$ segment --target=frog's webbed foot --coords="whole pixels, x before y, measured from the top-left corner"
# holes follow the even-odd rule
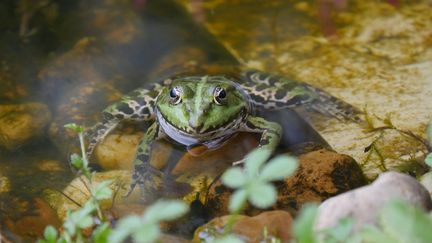
[[[140,196],[141,200],[145,203],[149,203],[153,202],[156,198],[160,196],[167,197],[181,197],[192,191],[192,187],[188,183],[184,183],[175,181],[175,178],[160,171],[153,167],[148,163],[143,164],[135,165],[134,170],[132,177],[132,182],[129,189],[125,195],[125,197],[129,196],[137,185],[139,186],[140,190]]]
[[[157,195],[161,188],[163,182],[164,174],[160,171],[151,166],[149,163],[143,163],[135,165],[133,174],[132,175],[132,181],[130,185],[129,189],[125,195],[125,197],[129,196],[137,185],[140,187],[140,196],[142,200],[146,202],[151,201],[155,195]]]

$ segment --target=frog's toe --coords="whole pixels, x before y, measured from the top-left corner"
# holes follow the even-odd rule
[[[163,179],[163,173],[149,165],[142,164],[136,165],[132,177],[132,182],[125,196],[126,197],[130,195],[137,185],[140,187],[140,191],[141,197],[144,201],[148,201],[148,199],[154,197],[157,193],[161,186]]]
[[[243,165],[245,163],[245,159],[241,159],[241,160],[236,161],[232,163],[232,167],[233,166]]]

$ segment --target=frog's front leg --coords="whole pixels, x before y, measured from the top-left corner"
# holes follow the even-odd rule
[[[157,190],[158,185],[161,185],[162,181],[163,173],[150,165],[150,157],[154,141],[163,137],[164,133],[160,131],[159,123],[154,122],[148,129],[139,144],[134,162],[134,169],[132,177],[132,181],[129,190],[126,194],[127,197],[133,190],[137,184],[140,186],[141,192],[141,197],[144,198],[146,192],[153,192]]]
[[[137,89],[128,95],[124,96],[121,100],[107,107],[102,113],[103,120],[95,125],[86,132],[86,136],[89,140],[86,153],[88,158],[90,158],[96,145],[106,137],[112,129],[113,130],[122,120],[139,121],[148,121],[154,119],[154,103],[158,92],[157,90]]]
[[[276,149],[279,143],[280,139],[282,135],[282,130],[281,126],[277,123],[268,121],[263,118],[254,116],[249,116],[243,126],[240,130],[241,131],[258,133],[262,133],[258,148],[266,149],[272,152]],[[234,163],[234,165],[244,162],[243,160]]]

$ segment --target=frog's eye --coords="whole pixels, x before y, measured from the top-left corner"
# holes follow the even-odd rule
[[[175,87],[170,90],[169,95],[171,99],[172,104],[176,104],[175,105],[180,103],[181,101],[180,93],[180,89],[177,87]]]
[[[222,105],[224,100],[226,99],[226,93],[225,89],[224,89],[220,87],[216,87],[214,93],[214,102],[218,105]]]

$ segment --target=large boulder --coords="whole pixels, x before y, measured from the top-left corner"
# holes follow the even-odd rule
[[[278,190],[278,199],[274,209],[297,210],[304,204],[310,202],[320,202],[330,197],[350,190],[366,184],[366,180],[358,164],[351,157],[324,149],[320,150],[314,151],[299,156],[299,161],[300,165],[296,173],[292,176],[287,178],[283,181],[276,183]],[[229,213],[227,207],[232,190],[224,186],[218,181],[210,187],[206,202],[206,206],[214,217],[224,215]],[[254,215],[259,212],[254,208],[249,206],[246,210],[248,214]]]
[[[358,231],[364,224],[372,224],[376,223],[377,215],[386,204],[393,200],[402,200],[409,203],[427,210],[432,209],[432,203],[431,198],[427,190],[418,182],[413,178],[405,174],[394,172],[387,172],[382,174],[370,185],[366,186],[350,191],[329,199],[320,205],[315,227],[319,230],[335,226],[340,219],[349,217],[354,219],[353,231]]]
[[[14,150],[32,141],[45,135],[46,128],[51,120],[51,112],[45,104],[39,103],[26,103],[22,104],[8,104],[0,105],[0,146],[1,146],[9,150]]]

